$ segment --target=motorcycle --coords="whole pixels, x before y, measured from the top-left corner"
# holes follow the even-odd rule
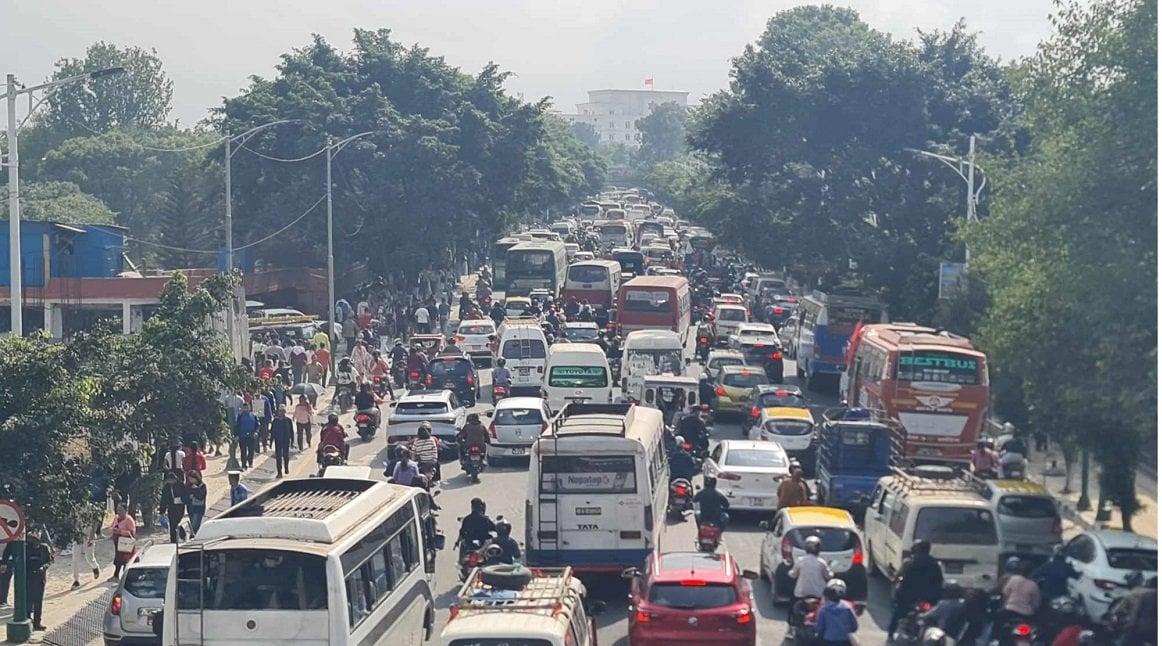
[[[680,521],[684,520],[684,512],[693,509],[692,486],[688,480],[680,478],[671,482],[667,507],[667,517],[672,520],[676,521]]]
[[[821,600],[816,597],[806,597],[790,609],[791,614],[787,638],[792,644],[807,646],[817,644],[817,631],[816,627],[818,611],[821,605]],[[850,605],[857,616],[862,616],[866,607],[865,603],[846,600],[842,602]]]
[[[919,644],[926,627],[920,616],[932,609],[933,605],[925,600],[913,605],[898,623],[893,644]]]
[[[698,528],[697,542],[696,544],[698,551],[706,553],[712,553],[716,552],[720,544],[723,530],[720,526],[714,523],[704,522]]]
[[[699,363],[705,363],[708,357],[709,352],[711,348],[710,341],[711,339],[709,330],[703,327],[699,327],[695,355]]]
[[[471,482],[475,483],[479,483],[479,474],[485,467],[484,453],[480,446],[474,446],[469,449],[469,453],[464,462],[464,468]]]
[[[393,383],[396,388],[401,388],[405,385],[407,373],[406,365],[404,361],[397,361],[393,363],[391,370]]]
[[[419,465],[419,472],[421,476],[423,476],[429,487],[440,481],[440,467],[438,462],[421,462]]]
[[[391,391],[390,382],[386,376],[373,376],[373,389],[379,397],[390,396]]]
[[[424,381],[420,371],[408,371],[407,388],[409,391],[413,390],[424,389]]]
[[[471,571],[480,565],[480,561],[481,553],[485,546],[485,542],[478,540],[472,540],[467,542],[459,541],[457,544],[460,550],[459,558],[460,572],[460,582],[466,581]]]
[[[353,406],[356,384],[353,383],[341,386],[340,385],[338,394],[340,410],[343,414]]]
[[[1027,461],[1024,456],[1018,453],[1003,453],[1000,459],[1001,465],[1000,469],[1003,479],[1024,480],[1027,474]]]
[[[498,384],[493,386],[492,393],[492,397],[494,405],[504,399],[510,396],[510,387],[505,384]]]
[[[316,477],[324,477],[327,467],[332,466],[345,466],[346,462],[342,455],[342,453],[338,447],[329,446],[324,449],[320,467]]]
[[[357,413],[355,421],[358,435],[366,442],[371,440],[375,435],[377,431],[377,422],[376,417],[372,412],[361,411]]]

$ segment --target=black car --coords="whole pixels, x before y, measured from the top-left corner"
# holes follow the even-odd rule
[[[429,364],[427,383],[428,389],[445,389],[452,390],[460,400],[470,407],[474,406],[478,397],[479,385],[479,378],[474,364],[470,358],[465,355],[446,354],[435,357]]]
[[[741,341],[734,339],[730,346],[742,353],[747,364],[762,367],[769,380],[774,383],[783,383],[783,368],[782,349],[780,345],[765,342]]]

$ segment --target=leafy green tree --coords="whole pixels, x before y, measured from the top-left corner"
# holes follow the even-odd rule
[[[672,101],[652,106],[650,114],[635,121],[635,126],[641,134],[641,147],[638,152],[640,159],[647,163],[655,163],[673,159],[686,151],[685,132],[690,112],[688,108]]]
[[[600,136],[596,129],[591,123],[583,122],[576,122],[571,125],[571,129],[574,136],[580,141],[591,148],[598,149],[601,143]]]
[[[57,62],[53,80],[71,77],[88,72],[117,67],[126,69],[123,74],[60,88],[51,95],[43,124],[56,135],[59,142],[70,137],[104,133],[116,129],[134,129],[153,130],[165,127],[171,107],[173,84],[163,70],[162,64],[155,51],[134,47],[122,48],[103,41],[92,44],[87,50],[84,58],[63,59]]]
[[[70,182],[48,181],[22,183],[20,187],[21,215],[23,219],[39,221],[58,222],[68,224],[115,224],[117,215],[98,198],[83,192],[77,185]],[[8,190],[6,185],[0,188],[0,202],[8,200]]]
[[[1032,137],[1029,153],[1008,159],[998,179],[989,219],[965,233],[974,253],[974,270],[986,278],[991,303],[978,336],[993,360],[1022,384],[1030,425],[1066,447],[1089,447],[1102,467],[1101,480],[1105,495],[1122,509],[1124,529],[1139,506],[1134,496],[1134,463],[1156,439],[1157,147],[1156,38],[1157,4],[1152,0],[1101,0],[1091,5],[1065,4],[1053,20],[1057,31],[1018,72],[1020,98],[1029,108],[1022,122]],[[1076,367],[1063,377],[1061,365]]]

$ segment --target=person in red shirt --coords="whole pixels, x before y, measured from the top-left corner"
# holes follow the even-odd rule
[[[257,376],[264,381],[272,378],[274,374],[273,364],[271,360],[267,359],[259,370]]]
[[[317,453],[317,461],[321,466],[326,446],[338,447],[345,461],[348,455],[348,449],[346,443],[346,433],[339,421],[339,417],[335,414],[330,414],[327,423],[320,431]]]
[[[204,454],[200,449],[198,441],[190,441],[185,451],[185,455],[182,461],[182,471],[187,474],[196,470],[199,474],[205,471],[207,467]]]
[[[314,350],[314,360],[322,366],[324,370],[324,379],[323,383],[327,384],[327,374],[331,368],[331,356],[329,351],[325,346],[320,346]]]

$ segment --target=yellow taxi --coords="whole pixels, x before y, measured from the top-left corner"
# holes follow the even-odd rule
[[[816,423],[809,409],[797,407],[768,407],[761,409],[758,420],[749,432],[751,439],[762,441],[772,441],[778,443],[791,458],[799,461],[808,475],[813,474],[817,444]]]
[[[857,603],[867,599],[868,581],[864,558],[864,541],[856,524],[849,512],[836,508],[813,506],[799,506],[780,509],[771,521],[764,521],[759,525],[767,531],[762,544],[760,560],[760,576],[770,582],[772,598],[776,603],[792,599],[795,581],[788,574],[795,560],[806,554],[805,542],[808,537],[815,536],[821,540],[821,557],[830,563],[833,573],[848,585],[847,598]]]

